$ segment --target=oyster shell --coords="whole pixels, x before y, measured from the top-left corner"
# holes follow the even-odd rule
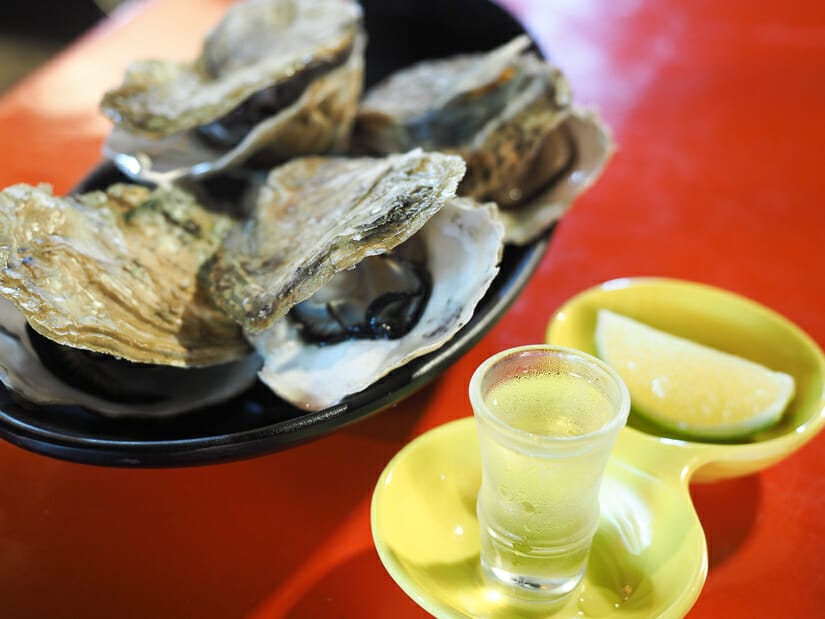
[[[54,197],[49,186],[34,187],[21,184],[0,191],[0,294],[14,303],[34,330],[58,344],[103,353],[135,362],[185,367],[211,365],[237,360],[249,352],[237,325],[211,304],[198,280],[200,268],[213,254],[233,222],[228,217],[212,214],[200,207],[189,194],[173,188],[153,190],[133,185],[115,185],[106,190],[65,198]]]
[[[368,90],[358,112],[354,141],[354,147],[373,153],[387,153],[403,151],[418,147],[433,149],[455,147],[472,138],[488,122],[497,116],[506,105],[510,96],[523,80],[518,63],[521,56],[531,45],[529,37],[521,36],[487,54],[465,54],[440,59],[421,61],[392,74]]]
[[[348,56],[359,30],[361,11],[357,3],[345,0],[246,0],[237,3],[228,10],[220,24],[207,36],[200,57],[192,64],[156,60],[134,62],[127,70],[122,86],[106,93],[101,103],[102,110],[121,126],[135,133],[156,137],[166,136],[206,124],[229,113],[252,95],[293,78],[302,71]]]
[[[500,209],[499,216],[505,225],[507,242],[524,245],[535,239],[538,231],[542,231],[561,218],[576,198],[596,180],[613,150],[613,145],[609,133],[595,111],[574,109],[558,128],[547,136],[541,148],[532,158],[531,166],[523,177],[524,181],[520,188],[511,188],[512,195],[531,196],[515,208]],[[531,183],[530,179],[540,179],[541,175],[530,176],[530,168],[555,171],[549,180],[545,179],[543,183]],[[495,200],[495,194],[489,198]]]
[[[116,124],[104,147],[104,153],[128,175],[162,183],[184,175],[199,176],[216,172],[255,157],[270,162],[342,148],[347,142],[363,84],[365,40],[360,28],[361,8],[349,0],[247,0],[234,5],[206,39],[200,58],[190,64],[146,60],[130,65],[121,86],[105,94],[100,107]]]
[[[338,272],[354,266],[367,256],[385,252],[409,238],[452,196],[466,169],[459,157],[417,150],[380,159],[355,159],[312,157],[293,161],[273,170],[259,193],[256,209],[249,220],[236,225],[226,238],[209,269],[210,291],[215,302],[249,332],[259,332],[287,313],[294,305],[313,295]]]
[[[245,390],[256,381],[262,360],[255,354],[249,354],[239,360],[201,368],[140,367],[136,373],[131,366],[110,363],[99,380],[109,383],[109,392],[118,392],[119,397],[112,398],[66,382],[44,364],[34,344],[25,317],[11,301],[0,296],[0,381],[9,389],[31,403],[41,405],[78,405],[110,417],[165,417],[196,409],[223,401]],[[65,376],[68,372],[62,367],[60,375]],[[131,392],[124,398],[126,388]],[[139,394],[137,400],[133,396],[134,392]],[[99,365],[93,371],[101,370]]]
[[[496,207],[492,203],[480,206],[467,197],[451,200],[423,226],[417,234],[396,249],[400,250],[417,241],[423,245],[425,262],[432,278],[431,294],[417,324],[404,336],[394,339],[351,339],[324,345],[308,343],[302,339],[299,325],[290,319],[280,320],[251,339],[265,362],[259,376],[274,392],[294,405],[307,410],[319,410],[332,406],[351,394],[359,392],[396,368],[419,356],[438,349],[451,338],[470,320],[477,304],[483,297],[497,273],[503,245],[503,227],[495,215]],[[339,273],[348,278],[352,271]]]
[[[467,161],[467,172],[458,192],[481,201],[494,200],[505,214],[506,241],[521,244],[530,242],[556,221],[580,191],[595,179],[611,153],[612,145],[606,129],[594,112],[584,112],[572,107],[570,87],[559,70],[526,50],[530,41],[522,36],[491,52],[423,62],[398,72],[367,92],[357,117],[353,143],[358,151],[383,154],[421,146],[461,155]]]

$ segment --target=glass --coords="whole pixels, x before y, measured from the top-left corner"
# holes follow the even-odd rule
[[[613,443],[626,421],[630,405],[628,390],[616,372],[603,362],[581,351],[557,346],[541,345],[509,349],[489,358],[477,368],[468,386],[478,432],[482,464],[482,482],[476,505],[481,534],[481,565],[484,578],[507,595],[532,603],[553,603],[563,599],[577,587],[585,572],[588,556],[599,519],[599,488]]]

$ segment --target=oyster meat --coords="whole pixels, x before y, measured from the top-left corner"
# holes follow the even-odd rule
[[[294,311],[251,339],[265,361],[260,377],[274,392],[294,405],[306,410],[319,410],[333,406],[349,395],[361,391],[395,369],[422,355],[438,349],[453,337],[470,319],[478,302],[482,299],[497,273],[503,245],[503,226],[496,217],[494,204],[479,205],[469,198],[453,198],[440,210],[410,239],[395,249],[403,255],[408,249],[411,260],[419,260],[429,273],[431,290],[416,322],[404,335],[375,335],[371,338],[357,337],[320,343],[307,340],[303,333],[304,325],[293,318]],[[356,290],[357,295],[365,295],[364,275],[354,270],[340,272],[329,286],[318,291],[310,301],[317,300],[318,305],[329,305],[338,295]],[[378,256],[363,260],[358,269],[376,260]]]
[[[65,198],[55,197],[48,186],[35,187],[19,184],[0,191],[0,294],[15,304],[34,330],[58,344],[116,356],[133,362],[183,367],[212,365],[236,360],[249,352],[238,326],[212,304],[198,280],[201,267],[213,254],[233,222],[228,217],[213,214],[200,207],[189,194],[174,188],[152,190],[136,185],[115,185],[106,190]]]
[[[237,224],[228,235],[209,267],[210,290],[215,302],[249,332],[256,333],[268,327],[298,303],[310,297],[331,280],[336,273],[353,267],[366,257],[386,252],[409,238],[452,197],[466,168],[460,157],[417,150],[380,159],[310,157],[293,161],[273,170],[260,191],[256,208],[249,220]]]
[[[385,253],[367,257],[350,269],[336,273],[332,280],[311,297],[293,307],[288,315],[296,324],[303,340],[322,345],[341,342],[348,339],[396,339],[406,334],[418,322],[429,299],[432,287],[432,279],[426,264],[426,256],[418,243],[419,235],[414,235],[410,240]]]
[[[185,175],[207,175],[256,157],[268,162],[281,161],[299,155],[322,153],[343,147],[347,142],[362,88],[365,38],[362,30],[360,5],[351,0],[245,0],[232,6],[218,26],[206,38],[200,57],[190,64],[156,60],[135,62],[128,68],[122,85],[104,95],[100,108],[117,124],[104,147],[105,154],[130,176],[161,182]]]
[[[529,38],[520,37],[489,53],[470,54],[423,62],[397,72],[367,92],[356,119],[353,143],[358,152],[385,154],[419,146],[461,155],[467,161],[467,173],[459,188],[459,193],[483,201],[495,201],[505,215],[506,241],[522,244],[532,241],[560,217],[575,197],[597,177],[613,149],[609,135],[595,113],[574,108],[569,86],[560,71],[528,50]]]

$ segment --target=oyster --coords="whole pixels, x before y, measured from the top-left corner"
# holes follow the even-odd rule
[[[523,202],[514,208],[500,208],[499,215],[505,227],[507,241],[516,244],[525,244],[536,238],[537,233],[560,219],[577,197],[597,179],[612,151],[613,147],[608,131],[594,111],[574,109],[558,128],[547,137],[541,148],[532,159],[531,166],[537,170],[556,170],[555,174],[545,181],[543,185],[530,183],[530,179],[542,178],[538,172],[532,177],[529,168],[523,177],[523,186],[510,188],[511,195],[527,196]]]
[[[347,142],[363,83],[365,37],[361,29],[361,8],[351,0],[246,0],[231,7],[219,25],[207,36],[200,56],[193,64],[152,60],[132,63],[121,86],[105,94],[100,107],[116,124],[103,150],[127,175],[163,182],[185,175],[201,176],[237,165],[253,157],[270,162],[342,148]]]
[[[595,114],[573,108],[570,88],[560,71],[528,51],[529,39],[520,37],[491,52],[422,62],[396,73],[368,91],[357,116],[353,144],[358,151],[381,155],[419,146],[461,155],[467,161],[467,173],[459,188],[459,193],[483,201],[496,201],[505,217],[506,241],[521,244],[530,242],[556,221],[580,191],[597,177],[613,148],[606,129]]]
[[[274,392],[294,405],[307,410],[320,410],[334,405],[349,395],[361,391],[396,368],[419,356],[438,349],[449,340],[470,320],[477,304],[483,297],[497,273],[503,245],[503,227],[495,215],[496,208],[494,204],[478,205],[469,198],[455,198],[450,201],[424,225],[418,233],[395,250],[402,253],[412,244],[411,256],[420,256],[432,278],[432,289],[417,323],[401,337],[353,338],[325,344],[307,342],[302,332],[302,324],[293,319],[292,314],[251,338],[265,362],[259,376]],[[355,270],[340,272],[328,287],[347,290],[357,288],[362,295],[364,286],[354,285],[352,280],[360,284],[362,276]],[[324,287],[314,295],[323,297],[318,304],[328,304],[337,294]],[[367,258],[360,266],[379,257]]]
[[[213,214],[200,207],[190,195],[172,187],[153,191],[136,185],[115,185],[106,190],[65,198],[55,197],[48,186],[35,187],[19,184],[0,191],[0,294],[15,304],[34,330],[58,344],[111,355],[134,362],[184,367],[220,364],[238,359],[249,353],[238,326],[212,305],[198,281],[199,269],[213,254],[233,222],[227,217]]]
[[[136,366],[111,358],[82,360],[83,351],[54,359],[54,365],[47,360],[54,355],[52,343],[46,351],[36,343],[40,337],[27,325],[26,318],[11,301],[0,296],[0,382],[30,403],[41,405],[78,405],[110,417],[166,417],[226,400],[249,387],[256,379],[262,362],[256,354],[250,354],[238,360],[200,368],[173,368],[161,366]],[[83,367],[76,367],[80,359]]]
[[[355,146],[371,152],[384,153],[403,151],[418,147],[433,149],[457,146],[469,140],[504,108],[522,80],[517,62],[531,44],[529,37],[521,36],[487,54],[464,54],[443,59],[421,61],[392,74],[368,90],[358,112],[354,138]]]
[[[209,268],[210,291],[215,302],[250,333],[260,332],[324,286],[338,272],[354,266],[367,256],[383,253],[408,239],[452,196],[466,169],[459,157],[417,150],[379,159],[356,159],[313,157],[293,161],[273,170],[259,193],[256,209],[250,219],[236,225],[226,238]]]

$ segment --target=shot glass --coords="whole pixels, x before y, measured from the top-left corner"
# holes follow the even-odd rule
[[[545,345],[512,348],[490,357],[477,368],[470,382],[469,393],[478,431],[482,464],[482,482],[477,501],[477,512],[481,533],[481,568],[485,579],[506,595],[528,603],[558,603],[576,589],[585,572],[589,553],[599,520],[599,491],[610,451],[629,413],[630,399],[626,385],[612,368],[595,357],[574,349]]]

